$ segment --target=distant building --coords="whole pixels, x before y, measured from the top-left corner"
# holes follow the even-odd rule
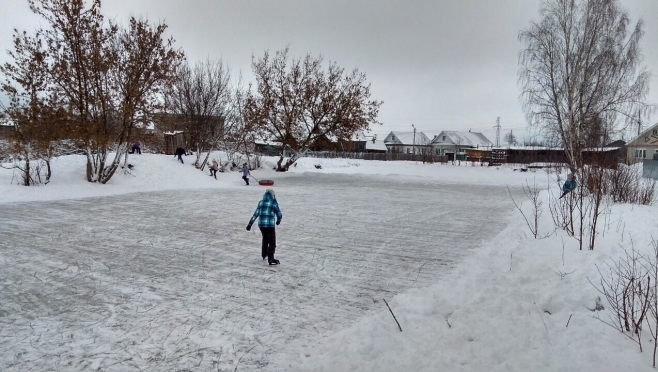
[[[648,159],[652,160],[654,159],[658,160],[658,122],[636,137],[627,144],[627,160],[631,163],[639,162]]]
[[[347,152],[366,152],[366,143],[368,139],[364,132],[360,131],[354,133],[351,138],[347,139],[338,139],[338,144],[340,151]]]
[[[350,139],[339,139],[338,144],[341,152],[355,152],[360,153],[364,152],[373,153],[387,153],[387,148],[384,142],[377,139],[376,135],[368,135],[361,131],[354,134]]]
[[[268,156],[276,156],[280,155],[283,151],[283,146],[281,142],[262,140],[256,140],[254,143],[254,151],[257,153]]]
[[[448,160],[454,160],[462,157],[465,161],[467,149],[476,149],[484,151],[490,151],[494,145],[481,133],[475,132],[451,131],[442,131],[439,135],[435,136],[431,142],[432,151],[434,155],[443,156],[448,156]]]
[[[403,132],[393,131],[383,140],[388,152],[411,154],[428,154],[431,152],[430,139],[422,132]]]
[[[15,131],[15,127],[14,122],[7,118],[0,118],[0,139],[9,139],[9,138]]]
[[[386,153],[388,150],[386,145],[383,141],[375,139],[377,138],[375,137],[372,138],[365,142],[366,152],[369,153]]]

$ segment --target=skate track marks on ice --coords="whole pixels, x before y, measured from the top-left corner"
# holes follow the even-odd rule
[[[271,268],[260,258],[260,234],[255,226],[250,233],[244,228],[265,188],[255,186],[242,189],[158,192],[54,202],[4,204],[0,218],[0,368],[5,371],[98,371],[223,371],[284,370],[285,360],[301,356],[322,337],[347,326],[367,312],[385,309],[383,300],[409,288],[429,285],[437,280],[472,249],[501,230],[512,206],[506,189],[419,181],[388,180],[384,177],[308,174],[282,177],[275,189],[285,218],[277,230],[277,256],[283,265]]]

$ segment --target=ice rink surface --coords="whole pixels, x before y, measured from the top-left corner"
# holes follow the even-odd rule
[[[60,201],[3,204],[0,222],[0,371],[209,371],[283,371],[280,361],[303,356],[306,348],[321,342],[322,337],[344,328],[368,312],[385,309],[384,301],[409,288],[426,286],[436,282],[463,257],[502,230],[513,207],[506,188],[376,176],[307,173],[283,177],[274,187],[284,216],[277,230],[277,256],[282,265],[273,268],[260,258],[260,234],[255,226],[250,233],[244,229],[265,188],[257,187],[153,192]]]

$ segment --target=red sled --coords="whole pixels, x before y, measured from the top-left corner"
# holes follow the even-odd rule
[[[274,185],[274,181],[272,180],[260,180],[258,181],[259,185],[264,186],[270,186]]]

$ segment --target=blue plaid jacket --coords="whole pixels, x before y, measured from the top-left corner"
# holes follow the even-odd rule
[[[571,191],[573,191],[577,186],[577,184],[575,180],[571,181],[567,180],[564,184],[562,190],[566,192]]]
[[[282,213],[276,200],[269,192],[266,192],[263,197],[263,199],[259,202],[257,207],[252,217],[249,222],[248,226],[251,227],[256,219],[256,218],[260,217],[258,224],[259,227],[269,228],[270,227],[275,227],[275,218],[276,216],[276,221],[280,221],[282,218]]]

